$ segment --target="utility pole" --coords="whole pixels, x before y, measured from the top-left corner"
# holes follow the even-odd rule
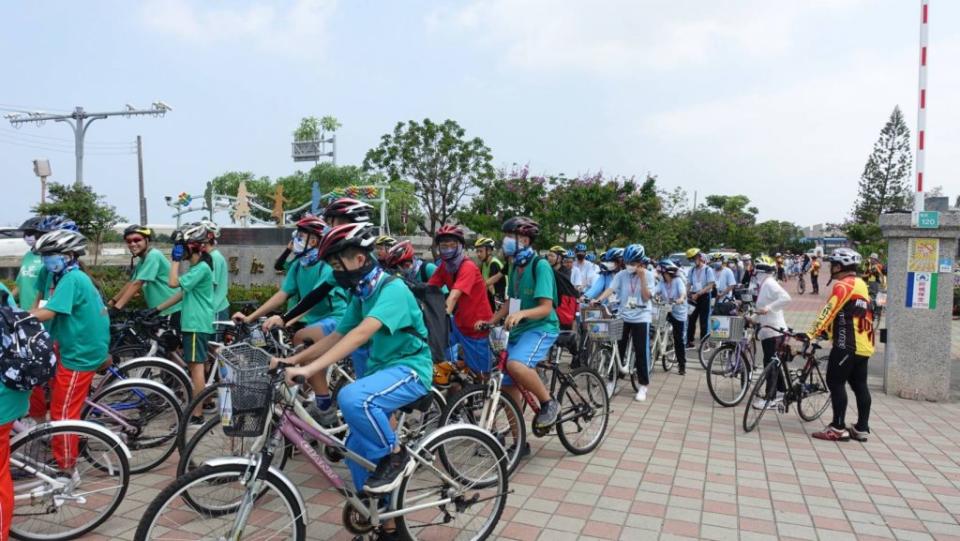
[[[76,184],[79,186],[83,185],[83,171],[84,139],[88,128],[93,121],[114,116],[124,116],[128,117],[144,115],[163,116],[174,109],[162,101],[155,101],[149,109],[139,109],[127,103],[125,111],[116,111],[91,113],[86,111],[80,106],[75,107],[74,112],[66,115],[56,115],[37,112],[24,114],[16,113],[5,116],[15,128],[19,128],[21,124],[32,122],[41,125],[46,121],[64,122],[70,125],[74,132],[75,138]]]
[[[139,134],[137,137],[137,151],[138,167],[139,191],[140,223],[145,226],[147,225],[147,208],[145,194],[143,167],[143,155],[142,138]]]

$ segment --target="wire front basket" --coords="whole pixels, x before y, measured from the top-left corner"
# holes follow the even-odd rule
[[[218,350],[221,362],[220,374],[222,382],[230,384],[220,388],[220,400],[221,422],[225,435],[233,437],[253,437],[261,434],[270,411],[273,397],[273,386],[267,373],[271,356],[268,352],[245,343],[241,343]]]
[[[671,305],[663,304],[655,304],[653,308],[653,316],[652,320],[656,328],[657,327],[661,327],[665,325],[667,321],[667,317],[671,311]]]
[[[710,338],[715,341],[739,341],[744,337],[745,318],[737,316],[712,316],[710,319]]]
[[[618,341],[622,338],[623,330],[623,320],[619,319],[607,319],[605,320],[593,320],[585,322],[586,331],[588,336],[593,340],[605,342],[614,342]]]

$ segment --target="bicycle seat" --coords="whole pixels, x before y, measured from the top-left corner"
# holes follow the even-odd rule
[[[406,405],[399,408],[400,411],[410,414],[414,411],[425,412],[429,410],[432,405],[432,398],[428,392],[427,394]]]

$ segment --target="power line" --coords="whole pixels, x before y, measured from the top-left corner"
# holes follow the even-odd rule
[[[13,130],[5,129],[0,128],[0,134],[6,134],[17,137],[24,137],[30,139],[36,139],[66,144],[72,147],[74,141],[70,139],[61,137],[55,137],[40,135],[29,133],[18,128]],[[129,140],[125,141],[101,141],[87,142],[86,144],[92,146],[124,146],[135,145],[135,140]]]
[[[87,129],[93,121],[114,116],[123,116],[127,117],[148,115],[157,116],[163,116],[174,109],[162,101],[156,101],[147,109],[138,109],[130,104],[126,104],[126,110],[91,113],[85,111],[83,107],[77,106],[72,113],[59,115],[34,112],[21,112],[5,115],[14,127],[27,123],[33,123],[40,125],[49,120],[57,122],[64,122],[71,126],[75,135],[74,148],[76,167],[76,185],[83,185],[83,170],[84,142]]]
[[[0,109],[9,110],[15,110],[16,112],[27,113],[42,112],[46,111],[64,113],[69,113],[69,110],[47,108],[43,107],[32,107],[20,105],[8,104],[0,103]]]

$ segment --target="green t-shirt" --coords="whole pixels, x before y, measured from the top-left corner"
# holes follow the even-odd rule
[[[433,365],[429,347],[425,339],[428,335],[421,311],[412,293],[403,281],[383,275],[379,280],[370,298],[363,300],[354,295],[335,331],[344,336],[368,317],[376,318],[383,325],[371,338],[368,344],[370,352],[365,375],[370,375],[384,369],[396,366],[405,366],[415,371],[424,387],[429,390],[433,376]]]
[[[170,268],[170,263],[157,248],[151,248],[147,253],[137,264],[131,279],[143,282],[142,290],[147,308],[154,308],[174,295],[176,291],[168,285],[168,280]],[[181,303],[177,303],[163,311],[162,315],[168,315],[181,310]]]
[[[541,298],[551,299],[556,307],[558,303],[556,296],[556,283],[552,268],[547,260],[537,257],[536,262],[536,280],[534,280],[533,269],[529,264],[519,267],[515,264],[511,267],[508,285],[508,295],[511,299],[520,298],[520,309],[525,310],[537,307]],[[551,310],[550,314],[545,318],[537,320],[525,319],[510,331],[510,341],[512,342],[526,332],[535,331],[550,333],[559,333],[559,322],[555,310]]]
[[[302,321],[308,325],[326,318],[340,319],[347,305],[347,293],[337,285],[332,269],[329,265],[321,261],[309,266],[304,266],[299,258],[288,270],[281,288],[288,296],[296,296],[302,299],[310,292],[325,283],[330,284],[333,288],[324,301],[320,302],[304,315]]]
[[[43,265],[41,256],[29,250],[23,257],[21,265],[15,282],[19,292],[19,307],[24,310],[31,310],[39,292],[38,278]]]
[[[101,296],[88,275],[81,270],[75,269],[64,274],[56,285],[44,308],[57,314],[49,323],[48,328],[52,338],[58,342],[62,364],[69,369],[79,371],[91,371],[97,369],[106,359],[108,353],[109,335],[109,320]]]
[[[195,265],[192,265],[186,273],[179,277],[180,287],[183,293],[181,316],[181,331],[186,332],[191,332],[213,334],[214,330],[213,323],[215,314],[213,301],[214,297],[213,272],[210,266],[204,262],[199,262]]]
[[[229,308],[228,294],[229,286],[229,280],[228,269],[226,260],[220,251],[215,249],[210,254],[213,264],[214,297],[213,302],[215,313],[218,313]]]

